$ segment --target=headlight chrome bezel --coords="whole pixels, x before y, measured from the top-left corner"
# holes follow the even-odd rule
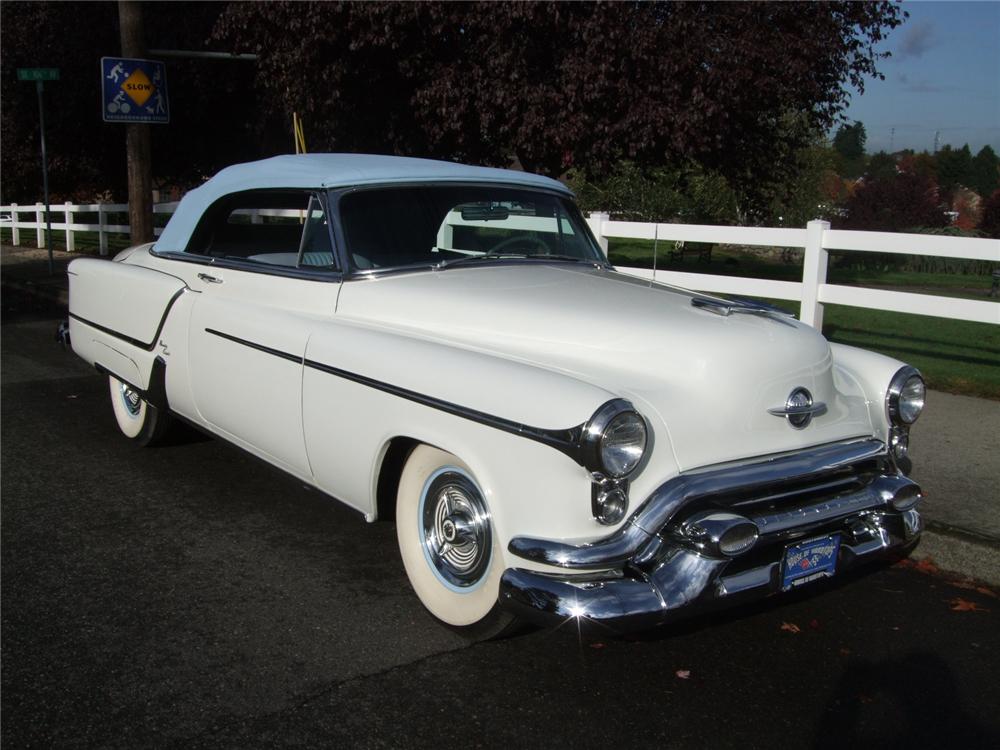
[[[915,423],[922,413],[926,400],[926,384],[921,374],[915,367],[905,366],[897,371],[892,378],[888,387],[885,401],[886,415],[890,424],[895,426],[908,427]],[[906,418],[907,410],[903,402],[904,394],[909,383],[914,379],[918,379],[921,387],[920,407],[911,419]]]
[[[649,430],[645,419],[638,413],[630,402],[624,399],[615,399],[602,404],[583,427],[580,445],[582,463],[591,472],[615,479],[622,479],[632,475],[642,464],[645,459],[649,441]],[[615,470],[609,466],[605,456],[605,443],[610,429],[619,419],[633,416],[642,431],[642,442],[638,458],[623,469]]]

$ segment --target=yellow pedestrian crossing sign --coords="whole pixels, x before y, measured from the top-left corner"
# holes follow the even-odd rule
[[[102,117],[105,122],[121,122],[163,124],[169,123],[169,104],[165,68],[163,62],[139,59],[103,57],[101,61],[102,79]]]

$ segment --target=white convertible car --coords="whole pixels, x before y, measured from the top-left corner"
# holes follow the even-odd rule
[[[646,628],[706,609],[802,586],[867,560],[907,553],[921,532],[920,488],[905,476],[908,429],[923,409],[924,383],[913,367],[873,353],[828,343],[818,332],[773,308],[712,297],[620,274],[609,265],[563,184],[532,174],[416,159],[358,155],[301,155],[229,167],[184,198],[157,242],[125,250],[112,261],[77,259],[70,266],[69,337],[73,350],[108,378],[111,402],[120,431],[139,444],[152,443],[175,416],[235,444],[354,508],[369,521],[394,518],[403,564],[418,598],[437,619],[474,637],[497,635],[520,619],[555,624],[574,618],[624,631]]]

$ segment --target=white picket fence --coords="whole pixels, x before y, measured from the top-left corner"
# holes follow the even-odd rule
[[[588,223],[606,253],[609,238],[629,238],[668,243],[674,241],[803,249],[804,257],[802,280],[793,282],[617,266],[618,270],[640,277],[699,291],[783,299],[801,303],[800,320],[818,328],[822,328],[823,304],[834,304],[986,323],[1000,324],[1000,303],[989,300],[975,300],[830,284],[826,281],[830,250],[918,255],[1000,262],[1000,240],[916,234],[833,230],[827,221],[810,221],[805,229],[712,226],[612,221],[607,213],[590,213]],[[984,290],[989,289],[990,279],[984,279]],[[660,257],[667,258],[668,244]]]
[[[100,254],[108,255],[108,235],[113,234],[127,235],[131,232],[128,224],[109,224],[107,218],[109,214],[128,213],[128,204],[97,203],[93,204],[72,204],[68,202],[62,204],[53,204],[49,207],[52,232],[65,232],[65,248],[71,252],[75,251],[75,232],[98,232]],[[4,217],[0,228],[11,228],[13,245],[21,245],[21,230],[35,230],[37,248],[46,247],[45,235],[46,227],[45,207],[43,203],[21,205],[15,204],[0,206],[0,216]],[[153,208],[154,213],[172,214],[178,205],[177,201],[155,204]],[[80,223],[74,221],[74,213],[98,214],[98,223]],[[32,218],[28,220],[21,220],[20,214],[29,214]],[[163,229],[156,227],[153,232],[158,236]]]
[[[629,238],[668,243],[674,241],[804,249],[803,280],[793,282],[624,267],[618,270],[640,277],[700,291],[782,299],[801,303],[800,320],[821,329],[824,304],[836,304],[986,323],[1000,324],[1000,303],[988,300],[975,300],[830,284],[826,281],[830,250],[934,256],[1000,262],[1000,240],[894,233],[833,230],[827,221],[811,221],[804,229],[714,226],[612,221],[607,213],[590,213],[588,223],[606,253],[609,238]],[[75,250],[75,232],[98,232],[100,252],[107,255],[109,234],[129,234],[128,224],[107,224],[108,214],[127,213],[127,204],[64,204],[52,205],[52,224],[52,232],[64,232],[67,251]],[[0,206],[1,227],[11,227],[13,245],[20,245],[22,230],[34,230],[37,247],[45,247],[45,227],[44,204]],[[177,202],[155,204],[154,213],[169,214],[176,210]],[[98,214],[98,223],[75,223],[73,214]],[[30,214],[30,220],[22,220],[21,214]],[[662,257],[666,258],[669,246],[664,247]]]

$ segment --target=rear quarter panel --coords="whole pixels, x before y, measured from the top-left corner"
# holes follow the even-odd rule
[[[81,257],[70,264],[68,270],[71,345],[74,351],[90,364],[99,365],[120,378],[144,389],[148,387],[152,364],[157,355],[156,344],[170,308],[186,288],[184,281],[168,274],[142,267],[116,262]]]

